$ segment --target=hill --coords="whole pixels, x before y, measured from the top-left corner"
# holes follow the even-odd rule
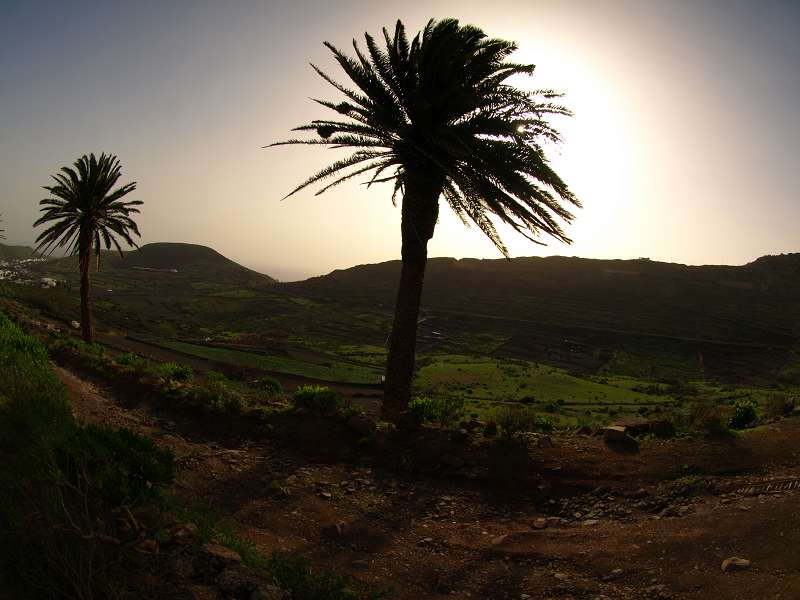
[[[20,246],[8,245],[0,243],[0,260],[18,260],[28,258],[32,258],[37,256],[32,247],[24,246]]]
[[[800,254],[763,257],[744,266],[691,266],[646,260],[600,260],[563,257],[536,257],[492,260],[437,258],[429,260],[422,304],[425,324],[443,337],[451,337],[458,332],[492,332],[501,341],[493,353],[594,370],[615,360],[617,371],[626,363],[635,374],[653,375],[653,364],[663,367],[672,360],[684,370],[688,362],[700,374],[713,370],[726,376],[748,378],[754,372],[777,371],[797,361],[796,349],[800,348]],[[283,284],[279,287],[293,294],[332,300],[393,306],[400,266],[399,261],[353,267],[297,283]]]
[[[238,285],[252,282],[265,283],[275,282],[271,277],[253,271],[227,258],[211,248],[200,245],[180,243],[150,243],[132,251],[123,252],[123,258],[117,252],[103,251],[100,258],[100,271],[96,276],[103,280],[110,277],[127,275],[137,277],[147,277],[146,273],[176,275],[173,279],[185,281],[187,277],[193,280],[199,280],[211,283]],[[45,270],[66,275],[77,273],[77,257],[71,256],[52,261],[43,266]],[[136,270],[140,273],[130,273]]]

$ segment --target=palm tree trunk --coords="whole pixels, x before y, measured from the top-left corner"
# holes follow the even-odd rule
[[[406,185],[402,208],[402,265],[385,373],[385,383],[382,416],[385,420],[396,422],[408,409],[415,363],[415,352],[417,328],[427,257],[427,243],[432,236],[438,216],[438,201],[443,181],[441,177],[434,176],[419,179]]]
[[[80,252],[81,286],[81,323],[82,337],[85,342],[89,343],[93,342],[92,312],[91,307],[90,274],[91,257],[92,249],[90,243],[85,250]]]

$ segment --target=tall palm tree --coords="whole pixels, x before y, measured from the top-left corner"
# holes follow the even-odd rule
[[[474,223],[507,258],[508,253],[489,216],[493,216],[534,242],[542,233],[566,243],[570,242],[557,220],[570,222],[574,216],[562,205],[581,206],[578,200],[549,165],[542,144],[561,141],[559,134],[547,120],[548,116],[572,114],[553,100],[561,95],[547,89],[528,93],[506,82],[511,76],[532,75],[535,66],[505,61],[517,47],[513,42],[488,38],[478,27],[461,25],[453,18],[437,22],[433,20],[409,43],[403,24],[398,20],[393,35],[383,28],[384,50],[370,34],[365,34],[366,52],[353,40],[354,58],[345,54],[329,43],[324,43],[355,87],[346,87],[312,64],[315,71],[347,98],[339,103],[314,100],[341,115],[294,128],[316,134],[315,138],[291,139],[276,144],[315,144],[356,150],[353,154],[312,175],[291,192],[289,196],[314,183],[324,182],[317,195],[357,175],[371,173],[368,183],[393,181],[392,202],[401,197],[402,266],[387,360],[383,412],[385,418],[396,420],[407,408],[410,397],[418,319],[428,246],[438,219],[440,197],[444,199],[465,224]]]
[[[123,239],[128,245],[136,246],[130,234],[140,235],[138,228],[130,215],[141,212],[136,207],[144,203],[138,200],[122,201],[123,197],[136,189],[136,182],[128,183],[111,191],[122,174],[120,161],[113,155],[102,153],[98,159],[92,154],[88,156],[84,155],[74,162],[73,167],[63,167],[58,174],[51,176],[56,185],[42,187],[53,196],[40,201],[42,215],[33,225],[50,225],[38,237],[36,250],[50,253],[57,248],[66,247],[69,254],[78,255],[81,275],[81,322],[82,336],[85,341],[91,342],[93,337],[90,284],[90,265],[94,251],[99,269],[101,243],[108,251],[112,246],[123,256],[117,237]]]
[[[1,229],[0,230],[0,239],[5,239],[5,237],[3,234],[5,230]],[[0,223],[2,223],[2,215],[0,215]]]

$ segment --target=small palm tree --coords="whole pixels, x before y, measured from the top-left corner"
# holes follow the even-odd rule
[[[570,222],[573,216],[562,204],[581,206],[568,187],[548,164],[542,143],[561,141],[558,132],[546,121],[549,116],[572,114],[553,100],[561,95],[549,90],[527,93],[505,82],[512,76],[533,74],[534,66],[505,61],[517,46],[512,42],[489,38],[475,26],[461,26],[456,19],[430,20],[424,30],[409,43],[403,24],[398,20],[393,35],[383,28],[384,50],[371,35],[365,33],[366,53],[353,41],[355,57],[346,55],[331,44],[325,43],[355,87],[347,88],[313,65],[316,72],[346,97],[343,102],[315,101],[341,115],[333,119],[315,120],[294,130],[316,133],[312,139],[291,139],[277,144],[312,144],[355,149],[354,153],[311,176],[291,192],[290,196],[309,185],[325,181],[317,195],[357,175],[371,173],[367,184],[392,180],[394,187],[392,201],[401,196],[402,267],[387,361],[383,416],[394,420],[407,409],[411,391],[417,326],[428,246],[438,219],[440,197],[444,199],[465,224],[475,223],[507,258],[508,253],[488,215],[492,215],[535,243],[542,233],[569,244],[558,221]]]
[[[130,234],[140,235],[138,228],[131,215],[140,212],[136,207],[144,203],[138,200],[122,201],[123,197],[136,189],[136,181],[126,184],[112,191],[121,174],[121,165],[116,156],[103,154],[98,159],[93,155],[83,156],[73,163],[73,168],[63,167],[60,173],[51,176],[56,185],[43,187],[53,196],[40,201],[42,215],[33,225],[50,225],[38,237],[36,250],[50,253],[57,248],[67,248],[68,253],[78,256],[81,275],[81,326],[83,339],[90,343],[93,337],[90,285],[90,265],[94,251],[99,266],[101,243],[108,251],[113,245],[122,257],[122,251],[117,238],[124,240],[128,245],[136,246]]]

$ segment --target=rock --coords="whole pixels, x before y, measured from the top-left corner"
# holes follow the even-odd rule
[[[485,437],[494,437],[497,433],[498,427],[495,421],[490,421],[485,425],[483,433]]]
[[[736,557],[731,557],[723,561],[721,567],[722,572],[726,572],[742,571],[748,569],[751,565],[751,561],[749,560]]]
[[[147,538],[142,540],[135,544],[134,549],[136,551],[143,554],[158,554],[158,545],[156,541],[152,539]]]
[[[377,429],[376,423],[371,419],[363,415],[352,415],[347,422],[347,427],[353,431],[364,437],[368,437],[373,435]]]
[[[447,453],[442,456],[441,460],[444,465],[455,468],[459,468],[465,465],[465,461],[461,457],[451,453]]]
[[[190,543],[194,538],[199,528],[193,523],[177,524],[170,532],[171,538],[175,543],[182,544]]]
[[[323,535],[329,538],[334,540],[338,539],[342,537],[346,530],[346,524],[340,521],[336,523],[325,526],[321,530]]]
[[[145,529],[154,529],[158,527],[161,517],[161,512],[158,507],[150,505],[142,505],[132,510],[131,514],[135,520],[137,527]]]
[[[283,590],[273,585],[259,585],[253,592],[249,598],[249,600],[284,600],[289,598],[289,594]]]
[[[207,543],[202,546],[202,553],[213,562],[224,565],[232,565],[242,563],[242,558],[238,553],[222,545],[211,543]]]
[[[598,524],[600,520],[596,519],[587,519],[582,522],[583,527],[584,526],[593,526]]]
[[[397,429],[401,431],[417,431],[420,427],[420,422],[411,412],[403,412],[394,419],[394,423]]]
[[[797,400],[793,397],[786,400],[783,407],[783,415],[790,415],[795,412],[798,406]]]
[[[508,538],[508,534],[504,534],[494,537],[491,541],[491,545],[493,546],[497,546],[503,544],[507,539]]]
[[[533,521],[532,526],[535,529],[539,530],[546,529],[548,524],[548,520],[545,518],[538,518]]]
[[[624,426],[609,426],[602,429],[604,442],[625,442],[627,437],[627,428]]]
[[[426,546],[431,545],[434,543],[434,539],[430,537],[427,537],[422,539],[416,544],[419,546]]]
[[[81,328],[81,326],[80,322],[72,320],[69,324],[72,328],[77,330]]]
[[[651,430],[654,435],[660,438],[674,438],[677,432],[674,423],[668,420],[664,419],[662,420],[654,421],[651,426]]]
[[[585,425],[578,429],[577,433],[580,435],[592,436],[595,432],[594,429],[589,426]]]
[[[551,436],[547,435],[540,435],[537,440],[537,448],[553,448],[554,446]]]
[[[468,441],[469,437],[469,433],[466,428],[461,428],[451,433],[451,440],[455,442],[463,442]]]
[[[568,575],[564,573],[559,572],[555,572],[557,573],[554,573],[554,577],[559,580],[563,581],[567,579],[568,579]]]

